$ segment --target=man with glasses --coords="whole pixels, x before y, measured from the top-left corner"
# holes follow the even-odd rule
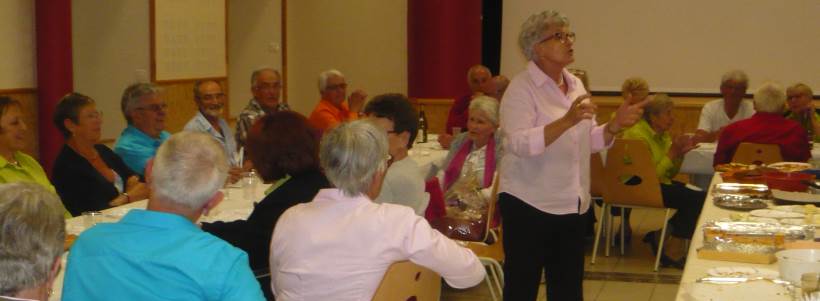
[[[160,98],[158,87],[150,83],[135,83],[126,88],[121,99],[121,109],[128,125],[122,132],[114,147],[114,152],[120,156],[130,169],[137,173],[143,178],[146,162],[155,155],[157,148],[171,135],[165,130],[165,118],[167,111],[167,104]]]
[[[274,69],[265,67],[254,71],[251,77],[251,91],[254,98],[250,100],[248,104],[239,115],[236,130],[236,143],[239,148],[244,147],[248,131],[255,120],[267,114],[279,111],[290,110],[289,106],[285,100],[280,101],[281,90],[282,86],[280,73]]]
[[[732,70],[722,76],[720,90],[723,98],[714,100],[707,103],[703,106],[699,120],[697,132],[696,133],[698,141],[713,142],[717,139],[721,131],[728,125],[737,121],[749,118],[755,113],[754,104],[749,100],[744,99],[745,94],[748,86],[748,77],[745,72],[738,70]]]
[[[236,143],[227,123],[222,116],[225,104],[225,95],[219,83],[213,80],[205,80],[203,81],[196,81],[193,88],[194,96],[198,111],[192,119],[185,126],[183,130],[204,132],[209,134],[220,143],[225,152],[229,166],[229,181],[234,182],[239,179],[241,171],[241,159],[237,154],[237,150]]]
[[[357,119],[363,108],[367,94],[361,90],[357,90],[352,93],[345,103],[347,96],[347,85],[344,75],[338,70],[332,69],[320,73],[318,83],[321,99],[310,115],[309,120],[312,126],[322,131],[327,130],[343,122]]]

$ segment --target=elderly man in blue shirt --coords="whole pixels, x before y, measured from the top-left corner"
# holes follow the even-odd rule
[[[197,131],[207,133],[219,142],[227,155],[227,161],[231,167],[229,170],[229,182],[235,182],[239,178],[241,171],[241,159],[238,155],[236,142],[229,126],[222,116],[224,111],[226,97],[219,83],[213,80],[202,80],[195,82],[193,89],[195,101],[198,108],[197,112],[191,120],[185,125],[184,130],[189,131]]]
[[[221,188],[227,176],[227,160],[219,144],[207,134],[189,131],[184,131],[170,137],[158,150],[155,159],[147,167],[147,182],[151,193],[146,210],[132,209],[119,222],[99,224],[83,232],[72,247],[68,260],[62,297],[65,300],[264,300],[261,289],[252,272],[245,252],[212,235],[202,231],[195,223],[202,214],[206,214],[222,200]]]
[[[121,108],[128,125],[122,132],[114,147],[114,152],[120,156],[129,168],[143,177],[146,163],[155,154],[156,150],[170,135],[165,129],[165,117],[167,113],[167,104],[159,97],[159,88],[152,83],[137,83],[126,87],[121,100]]]

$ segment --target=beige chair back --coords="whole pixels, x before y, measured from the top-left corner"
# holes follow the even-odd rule
[[[403,261],[394,263],[388,268],[382,281],[374,294],[373,301],[394,301],[401,300],[434,301],[439,300],[441,289],[441,277],[431,270],[416,264],[409,261]]]
[[[615,205],[638,206],[645,207],[664,208],[659,182],[648,145],[644,141],[627,139],[616,139],[613,145],[607,152],[607,158],[604,170],[604,188],[603,192],[604,202]],[[641,182],[636,185],[626,185],[626,180],[631,176],[638,176]]]
[[[732,162],[746,164],[769,164],[783,161],[779,146],[775,144],[762,144],[743,142],[737,148],[732,159]]]
[[[590,155],[590,193],[592,197],[603,197],[603,192],[604,186],[603,182],[604,174],[604,167],[603,160],[600,153],[595,153]]]

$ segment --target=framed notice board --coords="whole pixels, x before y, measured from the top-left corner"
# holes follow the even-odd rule
[[[151,48],[152,80],[158,82],[188,80],[206,78],[223,78],[227,76],[227,48],[226,21],[227,5],[225,0],[151,0]]]

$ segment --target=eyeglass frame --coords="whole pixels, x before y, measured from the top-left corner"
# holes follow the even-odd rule
[[[135,110],[146,110],[151,111],[156,113],[160,113],[168,110],[168,106],[166,102],[161,104],[153,104],[136,107]]]
[[[546,37],[538,42],[537,44],[539,44],[553,39],[557,39],[561,44],[567,44],[567,40],[573,43],[576,41],[576,33],[574,32],[563,32],[559,31]]]

